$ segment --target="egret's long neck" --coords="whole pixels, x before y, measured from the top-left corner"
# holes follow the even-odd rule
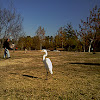
[[[47,56],[47,52],[45,52],[46,54],[43,55],[43,59],[44,61],[46,56]]]

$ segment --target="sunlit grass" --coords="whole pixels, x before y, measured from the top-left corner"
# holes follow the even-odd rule
[[[55,74],[51,75],[49,73],[48,80],[44,80],[46,79],[46,73],[45,68],[42,61],[42,55],[45,54],[38,51],[28,51],[25,55],[24,51],[15,51],[15,53],[11,52],[10,50],[11,58],[9,59],[3,59],[3,52],[0,53],[0,100],[99,100],[100,98],[100,53],[92,54],[93,53],[73,52],[48,52],[48,56],[51,60],[53,64],[53,73]]]

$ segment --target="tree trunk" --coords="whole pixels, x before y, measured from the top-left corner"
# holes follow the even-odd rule
[[[85,44],[84,46],[84,53],[85,51]]]
[[[63,47],[63,40],[62,42],[62,49]]]
[[[87,52],[91,52],[90,49],[91,49],[91,45],[93,41],[93,40],[92,38],[89,46],[89,51]]]
[[[89,46],[89,51],[87,52],[90,52],[91,47],[91,43]]]
[[[40,43],[40,50],[42,50],[42,43]]]

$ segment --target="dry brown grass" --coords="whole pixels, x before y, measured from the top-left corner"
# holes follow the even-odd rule
[[[49,80],[45,80],[46,78],[46,73],[45,68],[42,61],[42,55],[44,54],[39,51],[28,51],[25,55],[24,51],[17,51],[14,53],[10,50],[11,58],[9,59],[3,59],[3,52],[0,51],[0,100],[100,100],[100,53],[92,54],[93,53],[73,52],[48,52],[48,56],[51,60],[53,64],[53,75],[49,74],[48,79]]]

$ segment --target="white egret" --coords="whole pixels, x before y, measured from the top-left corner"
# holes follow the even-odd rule
[[[45,52],[45,54],[43,56],[43,62],[45,66],[47,74],[48,77],[48,69],[50,73],[53,74],[52,69],[53,68],[51,60],[48,58],[46,58],[47,54],[47,51],[48,50],[44,49],[40,52]],[[46,78],[47,80],[47,77]]]

